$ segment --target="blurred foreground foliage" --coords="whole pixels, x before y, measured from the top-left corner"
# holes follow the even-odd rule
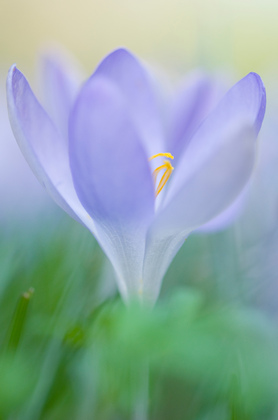
[[[126,307],[116,292],[112,272],[98,246],[90,234],[71,221],[50,223],[46,219],[43,230],[28,226],[24,229],[9,230],[2,235],[0,250],[1,271],[0,290],[1,315],[0,320],[0,419],[47,420],[75,419],[82,420],[135,420],[192,419],[196,420],[277,419],[278,371],[278,340],[276,324],[261,311],[244,305],[235,300],[230,301],[195,284],[193,280],[204,268],[203,240],[193,239],[187,250],[188,255],[198,255],[199,265],[188,264],[188,287],[177,285],[170,290],[171,278],[180,274],[182,265],[169,269],[163,294],[153,309],[142,307],[135,302]]]

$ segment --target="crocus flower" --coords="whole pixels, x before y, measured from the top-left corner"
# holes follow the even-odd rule
[[[180,145],[165,133],[158,108],[150,77],[139,60],[124,48],[113,52],[104,59],[81,89],[68,112],[68,134],[58,128],[37,100],[22,73],[14,66],[10,69],[7,81],[7,94],[10,119],[14,134],[23,153],[38,178],[55,201],[71,216],[84,225],[93,233],[114,267],[120,291],[125,300],[137,297],[145,301],[154,302],[158,295],[163,276],[174,256],[189,234],[212,219],[227,208],[236,198],[245,186],[252,172],[256,153],[256,138],[261,126],[265,110],[265,91],[260,77],[254,73],[250,73],[236,84],[224,97],[184,145]],[[57,95],[64,95],[57,82]],[[173,144],[178,155],[174,155],[172,148]]]

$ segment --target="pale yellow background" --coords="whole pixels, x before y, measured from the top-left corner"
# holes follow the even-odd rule
[[[14,62],[24,71],[28,65],[28,72],[35,62],[37,53],[40,47],[50,42],[61,44],[73,52],[88,71],[92,71],[96,63],[111,50],[119,46],[125,46],[147,59],[167,66],[182,72],[197,65],[202,65],[208,68],[228,68],[232,66],[241,76],[250,71],[257,71],[262,75],[270,69],[277,69],[278,21],[278,2],[273,0],[116,0],[0,0],[0,60],[7,66]]]

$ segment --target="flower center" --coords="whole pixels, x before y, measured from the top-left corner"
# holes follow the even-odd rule
[[[156,197],[158,196],[158,195],[162,190],[166,184],[174,168],[171,164],[169,160],[163,160],[164,164],[156,168],[153,172],[154,184],[156,185],[157,178],[160,172],[164,170],[164,172],[157,186],[155,193]],[[161,156],[166,157],[170,159],[174,159],[174,157],[169,153],[159,153],[150,157],[149,160],[151,160],[157,157]]]

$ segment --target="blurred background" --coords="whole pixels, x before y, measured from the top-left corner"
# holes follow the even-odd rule
[[[1,0],[1,55],[4,66],[16,62],[25,70],[33,67],[37,53],[44,44],[58,43],[69,49],[83,64],[89,72],[106,53],[119,46],[126,46],[142,57],[170,68],[184,70],[201,65],[212,69],[222,67],[229,69],[231,65],[236,71],[245,73],[251,70],[261,73],[267,71],[278,62],[274,52],[277,39],[277,3],[273,0],[236,0],[232,2],[225,0],[166,1],[106,0],[107,1],[83,0],[79,2],[58,0],[54,2],[39,2],[34,0],[18,1],[9,1]]]
[[[0,187],[1,199],[0,224],[0,419],[95,419],[99,420],[196,419],[204,420],[257,419],[278,419],[277,393],[278,237],[278,150],[277,137],[278,3],[274,0],[58,0],[54,1],[26,0],[0,0]],[[192,235],[175,258],[165,277],[157,308],[151,313],[143,313],[137,306],[127,311],[118,296],[111,267],[93,237],[58,208],[46,194],[23,159],[10,128],[6,109],[5,82],[7,71],[14,62],[24,73],[36,92],[40,91],[39,63],[41,52],[52,47],[64,49],[74,56],[87,78],[106,54],[120,46],[125,46],[173,81],[195,69],[201,69],[214,77],[220,75],[231,85],[251,71],[259,73],[266,86],[268,106],[265,121],[261,132],[258,161],[244,207],[232,224],[218,232]]]

